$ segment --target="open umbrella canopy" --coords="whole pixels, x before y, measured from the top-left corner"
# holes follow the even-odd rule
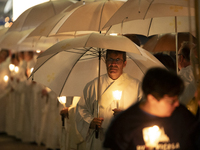
[[[104,27],[109,27],[115,24],[123,23],[123,22],[140,19],[144,19],[160,17],[180,16],[190,16],[188,15],[194,16],[195,12],[194,11],[194,3],[193,1],[177,0],[138,0],[140,1],[134,0],[129,0],[121,7],[119,9],[110,19],[106,24]],[[190,1],[190,9],[188,9],[188,5]]]
[[[100,74],[106,73],[105,65],[101,65],[99,70],[99,63],[102,64],[105,62],[105,58],[100,56],[104,56],[106,49],[110,49],[123,51],[127,52],[129,57],[128,59],[131,63],[128,62],[127,71],[132,71],[131,75],[141,79],[146,70],[150,67],[155,66],[163,66],[155,57],[148,52],[139,47],[129,39],[123,36],[107,36],[100,34],[93,33],[91,34],[71,39],[67,39],[57,43],[41,54],[38,58],[32,74],[30,78],[38,82],[43,84],[51,89],[59,96],[81,96],[83,88],[86,84],[88,82],[98,76],[100,70]],[[98,61],[100,57],[101,62]]]
[[[64,11],[61,13],[45,21],[36,28],[29,36],[49,36],[57,34],[73,35],[84,34],[83,31],[90,31],[94,32],[94,31],[98,32],[102,31],[102,28],[105,24],[110,18],[124,3],[123,1],[113,1],[108,0],[104,1],[86,2],[77,2],[75,5],[79,6],[75,8],[70,11]]]
[[[18,48],[18,43],[19,43],[25,39],[30,33],[30,32],[34,30],[32,29],[27,29],[29,30],[20,31],[22,32],[17,31],[13,31],[7,32],[3,35],[0,38],[0,48],[4,48],[13,50],[17,50]]]
[[[164,34],[162,35],[156,35],[152,37],[144,44],[143,48],[149,51],[150,52],[154,53],[158,52],[175,51],[176,51],[176,39],[175,34]],[[190,41],[190,37],[191,38],[193,43],[196,43],[196,38],[189,33],[178,33],[178,50],[180,47],[182,42],[185,41]]]
[[[146,36],[150,36],[158,34],[172,33],[187,32],[191,32],[194,36],[196,32],[195,20],[195,16],[188,17],[188,16],[172,16],[170,17],[164,17],[150,18],[142,20],[134,20],[125,22],[122,24],[117,24],[112,26],[107,33],[107,34],[114,33],[129,34],[131,33],[138,34]]]
[[[75,3],[74,2],[69,0],[57,0],[55,1],[51,1],[45,2],[43,3],[32,7],[23,12],[14,22],[12,26],[10,27],[8,31],[21,31],[36,27],[41,23],[47,19],[59,13],[71,5]]]

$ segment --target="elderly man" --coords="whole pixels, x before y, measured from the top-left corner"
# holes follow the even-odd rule
[[[157,149],[162,150],[166,149],[175,150],[179,149],[184,150],[195,150],[200,148],[197,148],[197,132],[199,135],[198,123],[194,115],[183,105],[179,103],[179,97],[184,90],[184,84],[180,77],[174,73],[162,68],[153,68],[148,70],[146,74],[143,79],[142,86],[144,97],[141,101],[135,104],[123,112],[118,115],[112,122],[109,127],[107,131],[104,143],[104,148],[109,148],[113,150],[136,150]]]
[[[189,101],[193,99],[196,90],[196,86],[194,77],[190,60],[190,52],[191,46],[189,45],[190,43],[186,41],[184,41],[181,45],[181,46],[178,52],[178,67],[180,71],[178,73],[183,80],[184,81],[185,89],[183,93],[180,98],[180,102],[185,105],[186,105],[190,102]]]
[[[90,82],[86,85],[83,91],[83,95],[79,101],[76,108],[76,121],[77,129],[84,139],[86,143],[86,149],[91,150],[98,150],[102,149],[102,143],[104,139],[104,135],[110,122],[113,117],[121,111],[127,109],[127,108],[141,99],[142,95],[140,88],[140,82],[136,79],[131,78],[128,74],[123,73],[123,69],[126,65],[127,61],[126,60],[126,53],[124,52],[113,50],[107,50],[106,59],[107,74],[100,76],[100,98],[97,102],[97,92],[98,78],[97,78]],[[122,91],[121,99],[118,103],[118,108],[116,102],[113,97],[112,92],[117,90]],[[98,137],[95,137],[95,133],[98,133]]]

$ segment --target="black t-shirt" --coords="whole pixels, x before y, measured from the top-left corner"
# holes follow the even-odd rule
[[[163,118],[151,115],[145,112],[139,108],[139,103],[135,104],[128,109],[118,115],[114,119],[111,123],[106,133],[105,139],[103,145],[106,148],[110,148],[114,150],[145,150],[145,143],[143,139],[143,128],[150,127],[156,125],[163,129],[165,134],[169,139],[167,142],[166,140],[159,142],[156,149],[160,149],[160,150],[164,149],[169,150],[174,149],[174,150],[178,149],[185,150],[194,150],[198,149],[195,144],[196,136],[199,131],[198,131],[196,118],[188,111],[186,107],[180,104],[175,110],[170,117]]]

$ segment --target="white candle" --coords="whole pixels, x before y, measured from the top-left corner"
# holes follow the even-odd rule
[[[117,104],[117,108],[119,108],[119,100],[120,100],[122,95],[122,91],[116,90],[117,91],[113,91],[113,96],[115,101],[116,99]]]

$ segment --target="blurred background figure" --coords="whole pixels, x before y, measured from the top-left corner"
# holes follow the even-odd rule
[[[24,56],[24,52],[22,51],[17,53],[19,54],[17,55],[19,60],[19,67],[23,68],[25,71],[27,67],[27,62],[25,60]]]
[[[183,93],[180,97],[180,102],[185,105],[187,106],[192,100],[194,97],[196,89],[196,84],[193,72],[193,70],[190,59],[190,49],[194,47],[194,44],[192,44],[188,41],[183,41],[185,42],[182,42],[181,46],[178,52],[178,67],[180,71],[178,72],[179,76],[183,79],[185,87],[185,89]]]
[[[33,69],[36,62],[34,58],[34,52],[32,51],[25,51],[24,54],[24,58],[27,63],[27,66],[26,71],[27,77],[29,77],[31,73],[32,68]]]

